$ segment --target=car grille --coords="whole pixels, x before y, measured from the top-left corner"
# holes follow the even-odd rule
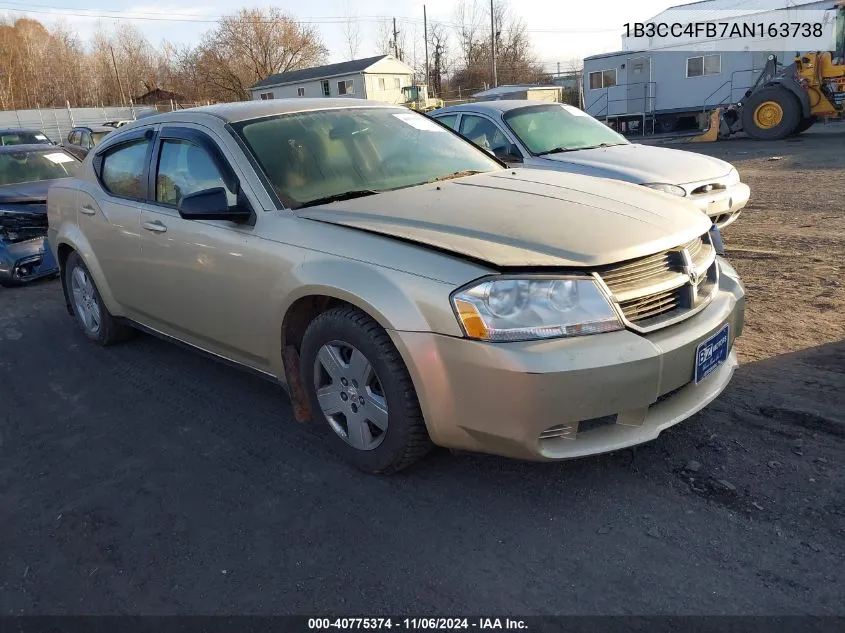
[[[715,258],[716,254],[708,234],[681,245],[653,255],[598,269],[597,273],[613,295],[615,301],[629,326],[640,331],[649,331],[672,324],[695,313],[709,303],[717,286],[718,274]]]

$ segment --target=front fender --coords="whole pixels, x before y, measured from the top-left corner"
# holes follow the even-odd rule
[[[299,299],[315,295],[328,296],[354,305],[369,315],[387,330],[431,332],[455,336],[463,336],[450,305],[449,295],[455,289],[454,285],[389,268],[321,253],[312,252],[279,283],[275,294],[279,298],[276,309],[283,322],[290,309]],[[275,334],[274,349],[282,349],[284,342],[282,328],[278,327]]]
[[[767,84],[767,86],[780,86],[790,91],[798,99],[801,106],[803,119],[811,117],[811,107],[808,92],[797,82],[794,79],[786,77],[787,78],[777,78]]]

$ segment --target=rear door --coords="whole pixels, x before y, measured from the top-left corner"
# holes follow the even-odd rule
[[[119,144],[109,146],[93,158],[96,180],[81,180],[77,203],[79,226],[90,245],[113,298],[128,310],[135,306],[137,284],[141,282],[138,269],[140,250],[140,205],[146,197],[147,181],[154,129],[149,127],[124,138]]]

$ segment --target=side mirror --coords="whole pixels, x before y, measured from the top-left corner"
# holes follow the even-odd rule
[[[507,145],[501,146],[493,149],[492,152],[496,157],[505,162],[514,163],[518,163],[523,161],[520,150],[518,148],[515,144],[512,143]]]
[[[190,220],[225,220],[241,224],[250,222],[253,215],[251,210],[241,206],[229,207],[226,191],[222,186],[192,193],[184,196],[180,199],[177,208],[181,217]]]

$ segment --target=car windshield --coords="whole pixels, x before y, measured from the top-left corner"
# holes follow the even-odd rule
[[[628,144],[627,140],[622,136],[579,109],[565,104],[544,104],[511,110],[504,115],[504,120],[529,150],[536,155],[606,146]]]
[[[92,132],[91,135],[93,141],[93,145],[96,146],[111,132],[103,132]]]
[[[242,122],[234,126],[251,150],[282,202],[290,209],[403,188],[455,177],[503,169],[501,165],[485,153],[426,117],[405,109],[384,108],[344,108],[298,113]]]
[[[17,130],[0,133],[0,145],[4,146],[13,145],[36,144],[50,144],[47,136],[39,132],[24,130]]]
[[[79,163],[75,158],[60,150],[53,149],[44,151],[0,152],[0,186],[18,184],[71,177],[76,175]]]

